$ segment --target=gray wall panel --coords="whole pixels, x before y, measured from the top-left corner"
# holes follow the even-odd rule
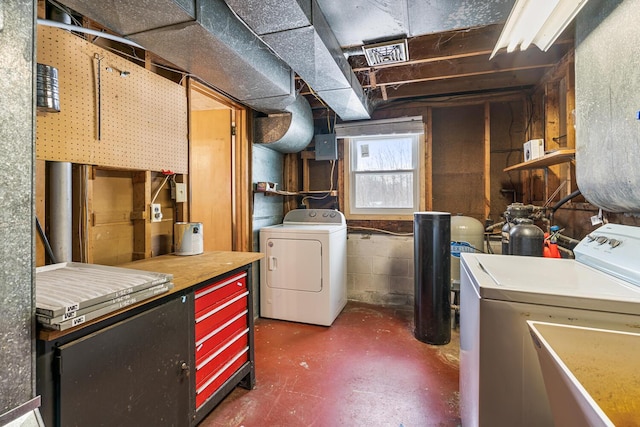
[[[0,239],[0,307],[0,364],[2,371],[0,378],[0,414],[32,399],[35,389],[33,346],[33,287],[34,243],[33,237],[34,139],[34,25],[35,21],[34,2],[30,0],[5,0],[1,3],[3,27],[0,31],[0,103],[0,149],[2,153],[0,157]]]
[[[278,152],[260,145],[254,144],[252,152],[252,179],[253,183],[265,181],[266,182],[275,182],[281,185],[283,181],[284,155]],[[262,227],[281,223],[283,219],[283,196],[265,196],[264,194],[256,193],[254,195],[253,218],[252,222],[253,228],[253,251],[259,252],[259,231]],[[258,266],[253,272],[254,310],[256,318],[259,314],[259,291],[260,271]]]

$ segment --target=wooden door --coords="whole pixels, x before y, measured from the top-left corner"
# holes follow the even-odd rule
[[[191,111],[190,148],[190,168],[189,175],[191,191],[190,221],[203,223],[204,251],[233,250],[233,215],[232,132],[232,110],[228,108],[215,109]]]

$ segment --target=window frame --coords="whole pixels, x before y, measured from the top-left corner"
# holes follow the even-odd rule
[[[344,138],[344,165],[343,169],[344,183],[344,214],[347,219],[358,220],[413,220],[413,213],[425,210],[425,144],[424,133],[406,132],[408,133],[397,133],[355,136]],[[419,193],[414,195],[414,203],[417,202],[417,206],[412,209],[374,208],[353,208],[352,201],[354,179],[356,172],[352,170],[352,150],[355,145],[356,141],[400,138],[410,136],[415,139],[413,153],[412,152],[414,167],[413,171],[414,177],[414,191]],[[367,172],[359,172],[365,174]]]

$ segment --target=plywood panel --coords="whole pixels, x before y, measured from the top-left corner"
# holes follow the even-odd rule
[[[186,92],[184,88],[66,31],[54,28],[38,26],[38,61],[58,68],[58,75],[61,111],[57,113],[37,114],[36,155],[38,159],[62,161],[86,164],[158,171],[168,169],[178,173],[186,173],[188,169],[187,112]]]
[[[433,140],[432,144],[433,198],[433,209],[454,214],[460,213],[484,221],[484,193],[483,178],[485,161],[484,160],[484,104],[476,105],[445,108],[434,108],[432,112]]]
[[[491,208],[489,217],[495,222],[500,222],[502,214],[508,205],[516,201],[522,201],[522,190],[521,173],[517,171],[503,172],[504,168],[521,162],[523,157],[522,145],[525,140],[526,117],[524,113],[523,106],[525,100],[523,97],[522,101],[498,102],[491,103]]]
[[[113,265],[131,261],[134,250],[134,226],[132,221],[124,218],[128,211],[130,219],[133,209],[133,187],[132,172],[124,171],[95,169],[92,182],[90,212],[90,242],[91,262],[98,264]]]
[[[231,110],[191,111],[191,150],[190,154],[191,168],[190,178],[191,192],[190,221],[203,223],[204,251],[223,250],[232,250],[232,176],[231,114]]]

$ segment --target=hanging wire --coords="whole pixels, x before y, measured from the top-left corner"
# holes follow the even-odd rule
[[[334,173],[336,161],[335,160],[331,160],[332,165],[330,175],[330,188],[326,193],[325,195],[321,196],[307,196],[303,197],[301,202],[304,203],[307,199],[320,200],[326,199],[326,198],[330,196],[334,189],[334,184],[333,186],[334,181],[333,176],[334,178]]]
[[[170,175],[166,175],[163,181],[155,193],[151,201],[152,205],[154,203],[160,192],[166,183],[169,179],[174,177],[174,175],[168,174]]]
[[[374,231],[392,235],[397,236],[407,237],[414,236],[412,232],[403,233],[393,232],[386,230],[376,228],[368,227],[352,226],[348,226],[347,229],[359,230]]]

